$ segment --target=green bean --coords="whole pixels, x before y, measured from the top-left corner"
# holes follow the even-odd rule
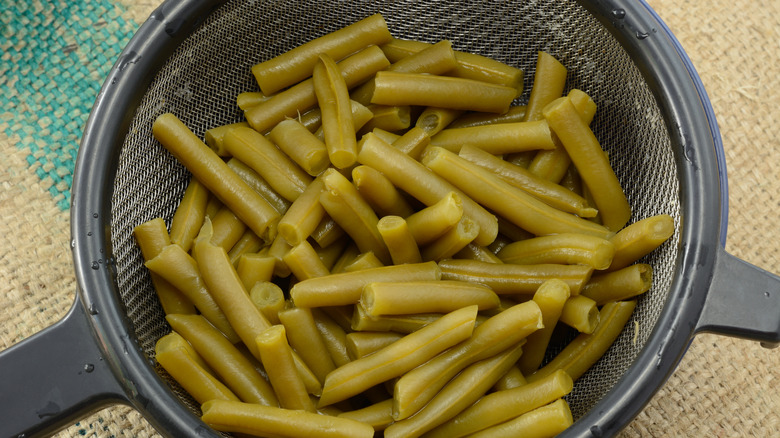
[[[245,231],[235,244],[228,250],[228,255],[232,264],[237,267],[239,260],[243,255],[251,253],[256,253],[262,249],[265,245],[265,241],[259,237],[250,229],[246,229]]]
[[[282,235],[277,235],[269,247],[267,255],[275,259],[274,275],[281,278],[287,277],[292,273],[284,261],[284,256],[292,247]]]
[[[516,88],[476,80],[453,77],[415,73],[403,73],[387,71],[377,71],[374,80],[374,91],[370,103],[385,105],[414,105],[447,108],[457,110],[467,110],[500,113],[506,112],[517,93]]]
[[[438,201],[406,217],[406,221],[410,232],[418,245],[424,245],[432,242],[439,238],[458,224],[463,217],[463,205],[462,198],[455,191],[448,193]]]
[[[615,256],[608,270],[617,270],[628,266],[651,252],[671,237],[675,229],[673,217],[665,214],[661,214],[643,219],[625,227],[610,239],[615,246]]]
[[[342,418],[305,411],[270,407],[255,404],[217,400],[212,400],[203,404],[201,408],[203,412],[202,421],[216,430],[223,432],[234,432],[257,436],[303,436],[313,438],[372,438],[375,430],[369,425],[346,418]]]
[[[418,263],[422,262],[422,258],[419,248],[409,228],[407,223],[401,216],[383,216],[377,223],[377,228],[388,249],[393,263],[397,265],[408,263]]]
[[[338,60],[369,46],[382,44],[390,41],[391,37],[385,21],[380,14],[375,14],[349,25],[310,41],[273,58],[253,66],[252,71],[263,93],[270,95],[311,76],[320,54],[325,54],[333,59]]]
[[[259,132],[265,132],[286,118],[295,118],[300,113],[306,112],[317,104],[317,100],[312,79],[308,79],[275,94],[270,98],[245,112],[245,116],[250,126]],[[338,63],[339,68],[349,88],[366,81],[378,71],[387,67],[389,62],[380,49],[376,46],[370,46],[346,58]]]
[[[178,245],[172,244],[166,247],[156,256],[145,263],[146,267],[154,273],[165,279],[183,293],[191,301],[204,317],[228,338],[232,342],[236,344],[240,339],[225,315],[209,292],[200,272],[197,262]]]
[[[363,306],[354,306],[351,323],[351,329],[354,331],[389,331],[407,334],[412,333],[420,329],[441,318],[442,314],[438,313],[424,313],[397,315],[372,316],[367,313]]]
[[[257,253],[248,253],[241,256],[236,264],[236,270],[246,290],[251,290],[254,285],[260,281],[268,282],[272,280],[273,276],[273,271],[275,264],[275,259],[266,255],[261,255]]]
[[[524,386],[508,390],[498,391],[487,395],[446,423],[426,434],[424,438],[460,438],[501,423],[550,403],[568,394],[573,389],[573,383],[571,377],[561,369],[544,378]]]
[[[393,215],[402,217],[406,217],[414,213],[413,209],[406,200],[390,181],[380,172],[370,166],[360,165],[352,168],[352,180],[362,197],[368,202],[378,215],[383,216]]]
[[[582,264],[590,266],[598,270],[603,270],[610,266],[615,252],[615,247],[609,240],[599,237],[576,233],[562,233],[553,235],[536,237],[508,244],[496,254],[505,263],[528,264]]]
[[[565,84],[567,73],[567,69],[561,63],[548,53],[539,50],[537,58],[533,85],[526,110],[525,120],[530,121],[543,119],[542,111],[547,104],[562,96]]]
[[[331,218],[326,216],[320,222],[312,232],[310,237],[321,247],[327,247],[342,238],[346,235],[345,231]]]
[[[422,128],[415,126],[408,130],[403,135],[392,142],[392,146],[416,160],[420,157],[423,151],[430,143],[430,135]]]
[[[271,386],[242,353],[204,318],[199,315],[180,315],[172,314],[165,317],[173,329],[188,341],[203,359],[214,371],[222,382],[236,394],[242,401],[264,404],[270,406],[278,406],[278,401]]]
[[[575,214],[581,217],[592,217],[596,215],[597,211],[589,206],[585,199],[560,185],[539,177],[522,167],[511,163],[473,146],[465,146],[460,149],[459,156],[479,166],[489,170],[516,187],[520,188],[549,205],[563,211]]]
[[[251,168],[241,161],[234,157],[227,161],[228,167],[233,171],[262,197],[281,215],[285,213],[291,204],[291,202],[284,198],[271,187],[266,180]],[[214,214],[207,214],[207,216],[213,218]],[[215,209],[217,210],[222,207],[221,206]]]
[[[344,267],[344,272],[352,272],[362,270],[375,268],[385,266],[382,261],[378,259],[372,251],[362,253],[358,254],[351,262]]]
[[[553,208],[506,182],[496,175],[442,148],[431,147],[422,160],[423,164],[441,177],[453,184],[483,206],[490,209],[516,225],[536,235],[564,233],[579,233],[608,238],[612,233],[607,229],[597,224]]]
[[[205,131],[204,136],[204,141],[215,153],[221,157],[230,157],[231,155],[224,147],[224,135],[231,130],[237,127],[249,127],[248,122],[236,122],[211,128]]]
[[[145,261],[149,261],[158,255],[170,242],[165,222],[162,218],[156,218],[139,225],[133,229],[133,234]],[[196,313],[195,307],[191,300],[173,285],[155,272],[151,272],[150,276],[157,295],[163,310],[166,314],[171,313],[192,314]]]
[[[468,145],[496,155],[543,149],[553,149],[555,146],[552,139],[550,129],[545,120],[537,120],[539,121],[506,123],[460,128],[453,128],[445,129],[431,137],[431,145],[441,147],[453,152],[458,153],[462,147]]]
[[[213,244],[209,237],[209,223],[208,219],[204,224],[204,229],[195,243],[192,252],[204,282],[209,292],[241,339],[255,357],[261,361],[255,339],[264,330],[272,326],[269,322],[251,301],[249,295],[235,269],[230,262],[224,249]]]
[[[286,308],[286,303],[283,290],[277,285],[269,281],[257,281],[249,290],[249,295],[252,302],[271,324],[280,324],[278,313]]]
[[[256,338],[256,348],[259,353],[270,382],[279,401],[280,407],[293,410],[315,411],[314,403],[310,398],[303,381],[295,368],[291,347],[287,342],[285,326],[281,325],[273,325],[259,334]]]
[[[416,120],[415,126],[425,131],[428,136],[433,137],[437,135],[451,123],[464,113],[465,111],[459,109],[455,109],[434,107],[426,107]]]
[[[155,359],[199,404],[212,399],[239,400],[237,396],[197,361],[192,355],[194,349],[177,333],[173,332],[160,338],[155,345]]]
[[[224,141],[225,148],[234,156],[258,173],[276,192],[292,203],[303,191],[307,185],[311,183],[312,178],[264,136],[252,129],[239,127],[225,134]]]
[[[460,77],[484,81],[509,86],[517,89],[517,95],[521,94],[523,82],[523,71],[487,57],[471,53],[456,51],[455,56],[458,66],[448,74]],[[417,41],[392,38],[390,41],[381,45],[382,50],[391,62],[395,62],[419,52],[430,46],[430,44]]]
[[[582,119],[569,98],[561,98],[545,108],[544,115],[554,133],[558,137],[576,166],[585,184],[592,189],[595,203],[604,224],[609,230],[618,231],[626,224],[631,214],[631,209],[619,181],[594,134]]]
[[[353,419],[369,425],[373,427],[375,431],[379,431],[383,430],[393,422],[392,415],[392,399],[387,399],[363,408],[338,414],[338,417]]]
[[[479,225],[480,233],[476,240],[476,244],[487,245],[494,240],[498,231],[496,217],[454,186],[409,156],[383,141],[370,132],[364,136],[361,142],[362,147],[358,155],[358,161],[362,164],[368,165],[383,173],[396,187],[412,196],[427,206],[433,205],[452,192],[457,193],[461,200],[464,214],[473,220]]]
[[[522,355],[522,346],[515,346],[492,357],[471,364],[449,382],[429,403],[413,416],[396,422],[389,426],[385,431],[385,436],[389,438],[396,437],[417,437],[447,421],[472,404],[487,392],[494,384],[517,360]]]
[[[553,150],[546,150],[537,152],[527,167],[530,172],[544,179],[554,182],[559,182],[563,177],[570,166],[571,168],[571,159],[566,150],[557,137],[554,137],[555,147]],[[595,114],[596,104],[588,95],[580,90],[573,89],[569,92],[568,97],[585,123],[589,125]]]
[[[353,360],[357,359],[379,350],[401,339],[403,335],[399,333],[379,331],[375,332],[353,332],[346,334],[346,345],[349,358]]]
[[[534,438],[542,438],[555,436],[562,432],[573,424],[573,418],[569,407],[564,399],[559,399],[550,404],[537,408],[514,419],[476,433],[470,436],[477,438],[517,437],[520,433],[523,437]]]
[[[542,314],[538,305],[533,300],[514,306],[488,319],[477,327],[470,338],[426,363],[402,376],[396,383],[394,389],[394,419],[400,420],[411,416],[430,401],[454,376],[473,363],[496,355],[521,342],[532,333],[542,327]]]
[[[321,54],[319,62],[315,65],[313,75],[314,88],[322,115],[322,127],[326,146],[331,163],[337,168],[341,169],[351,166],[355,163],[357,152],[356,139],[355,135],[356,131],[352,114],[347,84],[334,60],[327,55]]]
[[[441,278],[441,271],[435,262],[418,263],[395,266],[388,266],[338,274],[304,280],[293,285],[290,291],[290,296],[297,307],[312,307],[335,306],[355,304],[359,301],[363,286],[371,282],[391,281],[437,280]]]
[[[253,107],[264,101],[270,98],[261,92],[242,92],[237,95],[236,102],[237,106],[243,111],[245,111],[252,107]]]
[[[294,307],[281,311],[278,315],[281,322],[285,327],[290,344],[294,348],[320,381],[324,381],[327,374],[336,367],[330,356],[329,352],[316,326],[311,310],[306,308]]]
[[[179,160],[212,193],[216,196],[226,205],[250,228],[259,236],[265,236],[269,226],[276,223],[279,218],[279,214],[269,203],[253,190],[240,178],[183,123],[173,114],[168,113],[157,117],[153,124],[152,131],[155,138]]]
[[[450,313],[430,324],[375,353],[341,366],[329,374],[325,382],[319,404],[320,408],[346,399],[371,387],[403,374],[430,359],[446,349],[468,338],[472,333],[477,312],[477,306],[470,306]]]
[[[464,217],[449,230],[432,242],[421,249],[421,255],[422,259],[427,261],[432,260],[436,261],[451,258],[456,253],[475,240],[479,233],[479,226],[471,218]]]
[[[205,216],[205,211],[209,196],[208,190],[197,179],[192,178],[185,191],[182,199],[177,207],[171,222],[170,231],[170,241],[181,246],[186,251],[190,250],[192,242],[199,231]]]
[[[437,281],[397,282],[377,282],[367,284],[363,289],[360,304],[370,316],[424,313],[446,313],[466,306],[477,305],[480,310],[492,309],[499,305],[499,298],[492,290],[485,286],[457,281]]]
[[[231,249],[236,242],[242,237],[247,228],[245,224],[229,209],[223,206],[211,220],[213,233],[211,239],[214,244],[221,247],[227,251]]]
[[[651,265],[641,263],[628,266],[618,270],[592,276],[581,292],[581,295],[594,300],[600,306],[612,301],[618,301],[630,299],[648,291],[652,285],[652,278],[653,270]]]
[[[411,107],[407,105],[397,105],[393,106],[381,105],[375,105],[371,104],[368,107],[372,114],[371,119],[358,130],[358,137],[375,129],[383,129],[391,132],[404,130],[408,129],[411,123]]]
[[[316,177],[304,190],[299,196],[290,206],[280,220],[278,226],[278,233],[291,245],[296,245],[307,239],[326,216],[325,210],[319,201],[320,196],[324,188],[323,182],[321,177]]]
[[[576,329],[580,332],[590,334],[595,330],[599,322],[600,315],[599,310],[595,301],[587,297],[580,295],[569,297],[564,305],[559,318],[560,321]]]
[[[527,376],[528,382],[534,382],[550,374],[559,369],[566,371],[575,381],[600,359],[618,337],[629,319],[636,305],[636,300],[628,301],[611,302],[604,305],[600,311],[599,324],[591,334],[581,333],[572,341],[551,361],[537,371]]]
[[[523,294],[532,295],[542,283],[550,279],[557,278],[563,280],[569,285],[572,295],[577,295],[590,278],[594,268],[583,265],[561,265],[553,264],[531,265],[499,264],[470,260],[449,259],[438,262],[442,279],[457,280],[485,284],[499,294]]]
[[[311,132],[300,122],[296,119],[289,119],[279,122],[269,133],[269,139],[275,144],[305,171],[311,176],[315,176],[325,170],[330,163],[327,149],[324,143]]]
[[[538,369],[543,360],[553,331],[557,324],[566,303],[570,296],[570,287],[560,279],[553,279],[547,281],[540,286],[533,296],[533,301],[539,305],[542,313],[543,327],[535,332],[528,336],[523,355],[518,362],[518,368],[523,374],[527,374]]]
[[[496,391],[498,391],[516,388],[528,384],[524,376],[517,366],[515,365],[496,382],[493,389]]]
[[[325,276],[330,274],[330,272],[321,260],[319,256],[312,246],[306,239],[291,248],[283,257],[283,260],[297,280],[304,280],[310,278]]]
[[[333,362],[337,367],[341,366],[351,361],[347,351],[346,332],[344,328],[331,316],[332,312],[330,314],[323,309],[316,308],[311,310],[312,315],[318,331],[323,340]]]
[[[356,243],[361,252],[371,251],[385,264],[390,263],[390,255],[377,229],[378,218],[372,208],[361,196],[353,184],[342,175],[333,169],[329,169],[323,174],[322,179],[325,189],[320,196],[320,202],[328,214]]]
[[[388,66],[385,70],[398,72],[411,73],[443,74],[453,69],[457,64],[450,41],[440,41],[416,53],[397,60]],[[373,80],[369,81],[353,90],[350,94],[351,98],[365,105],[369,104],[374,85]]]
[[[471,243],[456,253],[452,258],[476,260],[493,263],[503,263],[496,255],[487,248]]]
[[[526,111],[526,105],[519,105],[515,106],[511,106],[506,113],[496,115],[496,114],[476,112],[471,112],[464,114],[456,119],[447,126],[450,128],[461,128],[501,123],[506,123],[519,122],[523,121]]]

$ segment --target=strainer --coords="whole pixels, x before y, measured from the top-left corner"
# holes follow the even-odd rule
[[[234,1],[168,0],[152,14],[123,52],[101,90],[83,136],[73,186],[72,223],[73,253],[79,292],[74,305],[64,320],[0,354],[0,404],[3,408],[0,436],[43,436],[109,403],[128,403],[140,411],[162,434],[170,436],[208,436],[216,434],[199,420],[197,406],[154,362],[154,343],[169,330],[132,236],[133,227],[158,215],[169,221],[190,177],[189,173],[151,137],[152,120],[163,112],[175,112],[198,136],[211,127],[242,120],[234,96],[258,88],[249,72],[251,65],[376,12],[382,12],[394,36],[431,42],[448,39],[457,50],[480,53],[526,70],[525,91],[518,103],[528,99],[537,51],[546,50],[569,68],[568,88],[580,88],[596,99],[599,109],[593,124],[634,209],[634,220],[665,212],[674,218],[677,230],[670,240],[645,260],[654,266],[654,288],[639,299],[633,318],[607,355],[577,382],[568,399],[577,422],[563,435],[607,437],[627,425],[668,378],[696,333],[707,331],[754,339],[771,346],[780,342],[780,279],[724,252],[727,210],[725,164],[718,130],[706,94],[689,60],[662,21],[644,2],[551,0],[499,1],[250,0]]]

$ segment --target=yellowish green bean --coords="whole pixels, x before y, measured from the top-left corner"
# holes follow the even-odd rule
[[[216,196],[226,205],[250,228],[259,236],[265,236],[269,226],[278,222],[279,214],[267,201],[256,192],[235,173],[182,122],[173,114],[168,113],[157,117],[152,127],[153,136],[167,149],[212,193]]]
[[[615,250],[614,245],[607,239],[594,236],[576,233],[562,233],[558,234],[536,237],[508,244],[496,254],[505,263],[528,264],[582,264],[590,266],[598,270],[603,270],[610,266]]]
[[[205,216],[206,206],[208,202],[209,194],[208,190],[197,179],[192,178],[185,191],[182,199],[177,207],[171,222],[170,231],[170,241],[181,246],[185,251],[189,251],[193,241],[199,231]]]
[[[372,354],[344,365],[331,372],[326,379],[318,406],[326,406],[346,399],[378,384],[399,376],[427,361],[446,349],[468,338],[473,332],[477,311],[477,306],[470,306],[450,313],[430,324],[392,344]]]
[[[397,381],[394,388],[394,406],[393,413],[396,420],[408,418],[429,402],[454,376],[473,363],[491,357],[517,345],[532,333],[542,327],[542,314],[538,305],[533,300],[514,306],[486,320],[477,327],[469,339],[417,368],[408,372]],[[492,386],[508,369],[508,366],[488,387]]]
[[[480,233],[476,240],[477,244],[486,245],[492,242],[496,237],[498,230],[496,217],[463,193],[452,184],[436,174],[417,161],[380,139],[375,135],[371,133],[365,135],[361,141],[361,147],[357,160],[362,164],[368,165],[383,173],[395,186],[409,194],[427,206],[433,205],[451,192],[455,192],[460,196],[463,207],[464,215],[472,219],[479,225]]]
[[[369,425],[351,419],[319,414],[302,410],[295,410],[264,406],[257,404],[212,400],[203,404],[201,408],[203,412],[202,421],[216,430],[223,432],[239,433],[257,436],[303,436],[313,438],[372,438],[374,434],[373,428]]]
[[[585,265],[564,265],[552,264],[532,265],[500,264],[471,260],[451,259],[438,262],[442,279],[457,280],[485,284],[499,294],[521,294],[532,295],[544,281],[556,278],[563,280],[569,285],[572,295],[578,295],[593,273],[593,268]]]
[[[378,71],[374,78],[374,90],[370,103],[384,105],[412,105],[499,113],[505,113],[518,92],[516,88],[476,80],[445,76],[414,73],[403,73],[387,71]]]
[[[636,305],[636,300],[627,301],[611,302],[604,305],[600,311],[599,324],[591,334],[581,333],[571,342],[552,360],[539,370],[527,376],[528,382],[534,382],[560,369],[566,371],[575,381],[600,359],[617,338],[628,321]]]
[[[653,268],[650,264],[637,263],[618,270],[592,276],[581,292],[580,294],[593,300],[599,305],[603,305],[611,301],[618,301],[630,299],[648,291],[652,285]]]
[[[359,301],[362,290],[365,285],[372,282],[387,281],[437,280],[441,278],[441,272],[438,265],[434,262],[427,262],[418,264],[394,265],[337,274],[304,280],[293,285],[290,291],[290,295],[296,306],[305,307],[314,307],[335,306],[355,304]]]
[[[369,46],[383,44],[390,41],[391,36],[384,18],[379,14],[374,14],[340,29],[317,38],[252,67],[252,73],[255,77],[263,93],[269,95],[310,77],[321,53],[336,60],[339,60]]]

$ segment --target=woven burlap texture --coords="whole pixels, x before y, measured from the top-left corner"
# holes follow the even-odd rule
[[[746,0],[647,0],[679,40],[698,71],[714,107],[723,140],[728,170],[730,207],[727,250],[734,255],[769,271],[780,273],[780,198],[780,125],[775,121],[780,120],[780,3],[773,0],[750,2]],[[621,433],[621,437],[699,436],[728,437],[772,437],[780,434],[780,396],[776,382],[780,380],[780,351],[763,349],[757,343],[706,334],[697,336],[674,373],[638,417]],[[0,133],[0,145],[4,158],[0,170],[0,274],[0,351],[18,342],[60,319],[73,302],[76,287],[71,260],[68,212],[59,209],[48,190],[51,183],[40,179],[26,160],[30,152],[16,148],[17,140]],[[160,436],[139,413],[125,406],[113,406],[97,412],[61,432],[56,436],[135,437]],[[130,18],[140,23],[158,3],[154,0],[127,2]]]

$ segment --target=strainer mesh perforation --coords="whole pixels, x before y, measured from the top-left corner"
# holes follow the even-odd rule
[[[160,70],[137,110],[121,152],[112,201],[112,243],[117,273],[117,284],[128,315],[135,325],[139,345],[152,361],[155,341],[169,330],[131,233],[134,226],[158,216],[169,222],[190,176],[150,135],[153,118],[166,111],[176,114],[200,137],[208,128],[243,120],[234,98],[241,92],[259,90],[250,73],[251,65],[379,11],[384,15],[395,37],[434,42],[448,38],[456,49],[483,54],[525,70],[525,91],[517,102],[526,103],[532,85],[535,59],[540,49],[552,54],[570,70],[567,89],[577,87],[591,95],[599,106],[593,128],[608,154],[633,208],[633,221],[664,212],[673,216],[679,228],[678,177],[666,124],[649,88],[624,49],[599,22],[577,3],[572,1],[397,1],[230,1],[209,17],[177,50]],[[654,288],[640,299],[633,318],[609,353],[577,382],[574,390],[567,398],[577,419],[589,410],[621,378],[645,343],[666,300],[677,255],[677,234],[646,260],[654,266]],[[197,406],[173,383],[176,392],[197,413]]]

